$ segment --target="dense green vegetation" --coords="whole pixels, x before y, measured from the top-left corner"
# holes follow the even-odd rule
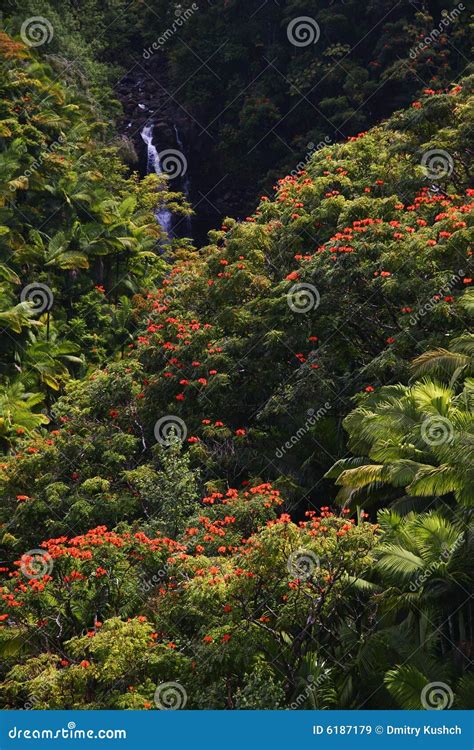
[[[440,91],[464,74],[471,55],[471,16],[468,3],[434,0],[419,2],[383,0],[282,0],[257,3],[253,0],[198,0],[186,3],[162,0],[142,4],[139,0],[80,0],[10,0],[5,14],[8,33],[17,34],[27,16],[47,17],[55,33],[37,52],[53,61],[63,80],[79,86],[99,115],[118,116],[119,105],[110,91],[128,73],[143,89],[144,101],[158,117],[163,104],[180,126],[188,158],[191,189],[201,226],[213,226],[225,214],[243,217],[253,210],[258,193],[270,190],[274,181],[307,161],[315,150],[366,130],[400,108],[408,106],[425,87]]]
[[[133,323],[129,297],[163,270],[164,264],[155,251],[160,232],[151,212],[158,200],[180,210],[175,193],[157,192],[160,179],[154,175],[140,182],[136,174],[127,177],[118,147],[106,142],[103,133],[108,127],[98,119],[85,98],[73,87],[57,81],[54,69],[31,58],[26,47],[3,35],[0,40],[3,63],[0,90],[2,114],[1,131],[2,148],[0,194],[1,291],[0,318],[3,330],[0,361],[3,382],[0,398],[3,405],[0,438],[7,444],[47,419],[32,416],[25,404],[51,403],[51,391],[58,391],[71,372],[84,374],[87,363],[96,363],[129,341]]]
[[[114,105],[95,91],[99,81],[113,79],[109,63],[119,39],[133,47],[148,14],[138,15],[107,44],[83,48],[89,86],[76,77],[59,82],[54,54],[48,61],[5,33],[0,38],[2,58],[0,156],[1,387],[0,540],[2,551],[0,606],[1,698],[6,708],[361,708],[427,708],[435,682],[445,685],[440,707],[470,708],[474,681],[468,666],[473,637],[469,593],[472,577],[472,531],[469,524],[474,495],[472,225],[472,75],[423,87],[385,75],[400,97],[388,110],[407,105],[375,127],[317,151],[265,195],[244,222],[228,216],[203,248],[164,237],[152,214],[157,203],[185,216],[190,206],[155,176],[141,179],[124,165],[124,145],[109,126]],[[354,110],[379,85],[353,60],[349,75],[362,87],[325,105],[340,113]],[[66,56],[90,31],[74,28],[75,10],[70,4],[56,52]],[[202,8],[195,20],[217,34],[237,3]],[[239,174],[252,190],[283,157],[268,150],[268,163],[248,163]],[[382,26],[380,55],[390,39],[411,45],[404,15]],[[325,14],[325,28],[346,28],[350,47],[353,6],[348,3]],[[266,123],[243,108],[238,138],[253,140]],[[271,101],[289,96],[271,72],[260,84]],[[315,75],[326,46],[291,73]],[[170,47],[173,75],[184,75],[188,54]],[[237,155],[247,146],[221,130],[221,146]],[[216,98],[206,75],[188,96]],[[229,65],[252,61],[234,39]],[[91,3],[90,14],[107,28],[107,14]],[[281,10],[269,3],[264,12],[281,25]],[[296,1],[284,9],[292,17],[304,11]],[[234,23],[231,33],[249,35],[248,26]],[[373,120],[370,112],[361,113],[361,129]],[[329,91],[345,87],[337,77]]]
[[[213,207],[225,214],[231,205],[236,214],[243,216],[254,208],[256,190],[269,191],[274,180],[298,167],[316,149],[367,129],[401,107],[409,106],[423,88],[442,89],[462,74],[471,54],[468,4],[461,10],[458,3],[434,1],[419,3],[373,0],[362,3],[357,0],[285,0],[257,3],[253,0],[199,1],[179,4],[182,17],[186,8],[196,9],[173,35],[165,36],[167,29],[176,29],[176,4],[160,0],[145,8],[143,30],[145,56],[150,50],[149,68],[153,77],[161,78],[153,66],[157,58],[166,60],[170,90],[192,118],[188,138],[199,141],[191,162],[193,175],[199,174],[200,189],[213,203],[198,206],[214,218]]]

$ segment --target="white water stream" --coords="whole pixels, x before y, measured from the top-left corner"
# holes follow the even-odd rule
[[[164,174],[161,167],[159,154],[153,142],[153,124],[145,125],[141,131],[141,137],[147,147],[147,173]],[[173,215],[168,209],[161,209],[156,211],[155,217],[168,237],[172,236]]]

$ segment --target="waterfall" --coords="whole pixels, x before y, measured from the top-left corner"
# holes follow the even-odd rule
[[[149,174],[153,172],[159,175],[163,173],[160,162],[159,154],[153,143],[153,124],[149,124],[144,126],[141,132],[141,137],[147,147],[147,173]],[[172,235],[173,215],[168,209],[161,209],[156,211],[155,217],[169,239]]]

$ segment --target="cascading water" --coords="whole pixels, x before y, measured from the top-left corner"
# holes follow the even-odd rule
[[[141,131],[141,137],[147,147],[147,173],[164,174],[161,167],[159,154],[153,143],[153,124],[145,125]],[[158,222],[168,237],[172,236],[173,217],[171,212],[166,209],[161,209],[156,211],[155,215]]]

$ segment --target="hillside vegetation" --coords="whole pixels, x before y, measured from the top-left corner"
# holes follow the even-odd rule
[[[7,76],[1,81],[1,273],[2,460],[0,464],[2,575],[0,618],[2,701],[7,708],[156,708],[173,702],[190,709],[426,708],[426,689],[439,680],[449,687],[452,708],[471,707],[474,683],[468,664],[473,637],[468,593],[473,570],[469,516],[474,497],[472,225],[472,76],[446,88],[429,89],[380,125],[312,154],[302,169],[281,178],[244,221],[227,218],[202,249],[177,240],[167,244],[151,215],[157,201],[185,214],[189,204],[154,177],[141,180],[122,166],[119,146],[108,143],[80,90],[55,82],[52,70],[6,34],[0,38]],[[49,296],[40,310],[23,292],[33,283]]]

